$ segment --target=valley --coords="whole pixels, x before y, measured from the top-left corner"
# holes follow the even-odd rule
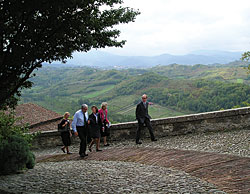
[[[140,96],[144,93],[149,94],[149,101],[154,103],[149,109],[152,118],[161,118],[215,110],[226,109],[235,107],[248,106],[250,102],[250,77],[243,68],[245,64],[239,62],[235,62],[225,65],[196,65],[190,66],[173,64],[168,66],[158,66],[147,69],[138,69],[106,70],[97,68],[85,67],[57,67],[45,66],[35,73],[38,75],[30,80],[34,83],[32,89],[27,89],[22,92],[21,103],[32,102],[62,114],[67,111],[73,115],[75,111],[79,109],[81,104],[95,105],[100,106],[101,102],[107,101],[109,105],[108,107],[110,120],[114,123],[131,121],[135,120],[135,106],[140,100]]]

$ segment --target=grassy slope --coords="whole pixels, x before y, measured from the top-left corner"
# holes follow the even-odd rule
[[[132,102],[136,101],[140,102],[140,96],[136,95],[125,95],[127,96],[117,97],[109,101],[109,109],[112,113],[113,114],[132,115],[134,118],[135,116],[135,114],[136,104]],[[158,104],[155,104],[149,107],[149,114],[150,114],[152,118],[161,118],[173,116],[183,115],[189,113],[184,111],[182,112],[171,109],[172,108],[162,106]]]

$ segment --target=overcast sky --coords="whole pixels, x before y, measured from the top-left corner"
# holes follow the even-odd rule
[[[118,48],[108,48],[103,50],[114,54],[127,55],[156,55],[165,53],[174,54],[185,54],[197,50],[215,50],[238,51],[243,51],[250,50],[250,0],[153,0],[124,0],[124,5],[137,9],[141,12],[134,23],[122,25],[117,28],[121,30],[121,39],[126,39],[127,43],[122,49]]]

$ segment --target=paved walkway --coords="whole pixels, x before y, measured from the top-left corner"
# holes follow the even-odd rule
[[[75,154],[69,155],[63,154],[59,147],[50,148],[36,151],[37,163],[34,169],[26,171],[20,174],[4,176],[0,176],[0,193],[113,193],[187,193],[194,194],[198,193],[205,194],[222,194],[226,193],[239,194],[250,193],[250,135],[249,130],[234,131],[213,133],[191,134],[179,136],[161,138],[156,142],[151,142],[150,139],[144,139],[142,145],[135,145],[134,140],[128,140],[120,142],[113,142],[110,147],[102,148],[103,152],[91,152],[88,157],[81,159],[77,153],[80,145],[71,145],[70,150]]]
[[[145,165],[138,163],[114,161],[104,161],[82,160],[72,161],[38,163],[35,168],[22,174],[0,177],[0,194],[3,189],[9,193],[66,193],[64,194],[73,193],[101,193],[113,194],[120,193],[148,193],[175,194],[173,193],[186,194],[220,194],[224,193],[212,184],[190,175],[184,172],[159,166]]]
[[[215,185],[221,190],[231,193],[250,193],[250,158],[230,155],[212,153],[206,152],[178,150],[168,150],[156,148],[120,148],[118,149],[114,148],[112,149],[108,149],[102,152],[95,152],[88,154],[90,155],[83,160],[108,161],[115,161],[134,162],[142,164],[164,167],[170,168],[183,171],[191,175],[199,178]],[[56,162],[68,160],[82,160],[77,154],[67,155],[57,154],[59,155],[44,156],[36,158],[38,162]]]

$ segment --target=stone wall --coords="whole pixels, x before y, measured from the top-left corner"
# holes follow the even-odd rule
[[[218,131],[231,130],[250,129],[250,107],[245,108],[231,109],[227,110],[210,112],[195,114],[173,117],[166,118],[160,119],[153,119],[151,120],[155,133],[155,137],[160,137],[178,135],[184,135],[189,133],[212,132]],[[110,138],[112,141],[116,141],[124,139],[134,139],[135,137],[137,126],[137,122],[129,122],[125,123],[115,124],[111,126],[111,134]],[[43,132],[38,136],[34,140],[33,144],[35,148],[49,147],[53,146],[62,145],[60,135],[57,131],[50,131],[48,132]],[[144,129],[142,132],[142,137],[149,137],[148,129]],[[78,138],[72,137],[73,142],[79,142]]]

